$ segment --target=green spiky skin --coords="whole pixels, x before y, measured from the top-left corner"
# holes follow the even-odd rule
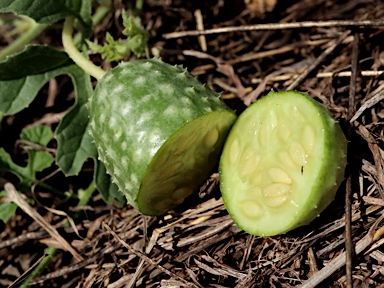
[[[344,171],[346,164],[346,153],[347,141],[339,125],[330,115],[326,108],[305,94],[295,91],[273,92],[257,101],[247,108],[237,119],[228,136],[221,156],[219,169],[220,177],[220,186],[224,203],[230,215],[239,227],[251,234],[259,236],[269,236],[285,233],[297,227],[308,224],[316,218],[330,203],[334,198],[337,190],[344,178]]]
[[[132,206],[145,215],[160,215],[175,207],[198,188],[217,164],[225,138],[236,117],[234,113],[221,101],[218,94],[205,87],[180,66],[172,66],[157,59],[139,60],[122,63],[107,73],[99,82],[89,103],[90,121],[90,132],[96,144],[100,160],[105,164],[107,171]]]

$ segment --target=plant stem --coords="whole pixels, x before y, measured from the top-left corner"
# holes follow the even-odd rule
[[[100,23],[107,15],[111,10],[111,6],[110,4],[106,6],[101,6],[98,8],[97,9],[92,17],[92,25],[96,25]]]
[[[41,186],[39,187],[43,188],[53,193],[58,196],[63,197],[64,193],[61,191],[43,182],[41,182],[36,185]]]
[[[31,19],[31,28],[25,33],[24,33],[9,45],[0,51],[0,61],[2,61],[6,59],[6,57],[15,53],[22,49],[22,48],[38,35],[45,29],[50,25],[46,24],[40,24]]]
[[[75,18],[72,16],[70,16],[65,19],[62,35],[63,46],[65,50],[73,61],[81,68],[86,72],[98,80],[104,76],[106,72],[102,69],[83,56],[76,47],[73,41],[72,35],[73,31],[73,26]]]
[[[96,190],[96,186],[95,181],[92,181],[92,183],[86,189],[82,191],[82,195],[81,195],[79,203],[77,204],[78,208],[79,206],[83,206],[87,204],[92,195]]]
[[[141,11],[143,7],[143,0],[137,0],[136,3],[136,9],[139,11]]]
[[[31,286],[29,284],[32,279],[40,275],[44,269],[51,261],[57,252],[58,248],[54,247],[48,247],[46,251],[46,256],[31,273],[24,281],[20,287],[21,288],[26,288]]]
[[[111,10],[111,6],[110,5],[106,6],[99,6],[92,17],[92,25],[94,26],[100,23],[106,16]],[[79,46],[83,41],[81,32],[77,32],[73,38],[73,40],[76,46]]]
[[[76,206],[79,207],[87,205],[91,197],[96,190],[96,185],[95,181],[92,181],[92,182],[85,190],[81,189],[78,192],[79,201]],[[79,212],[74,213],[73,218],[78,218],[81,212],[82,211],[77,211]]]
[[[59,248],[53,247],[48,247],[46,251],[46,257],[40,262],[36,268],[34,268],[30,275],[25,279],[20,287],[23,288],[27,288],[30,286],[29,284],[32,279],[40,275],[46,266],[50,263],[57,252]],[[78,191],[79,194],[82,193],[82,195],[79,195],[80,200],[76,206],[79,207],[86,205],[87,205],[92,195],[95,191],[96,190],[96,186],[95,181],[91,181],[93,182],[84,190],[80,191]],[[79,213],[75,213],[73,217],[77,219],[80,214]],[[67,221],[64,225],[65,227],[69,227],[70,225],[69,221]]]

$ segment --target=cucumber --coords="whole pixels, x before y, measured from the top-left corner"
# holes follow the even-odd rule
[[[270,236],[285,233],[297,227],[308,224],[324,210],[334,198],[337,190],[344,178],[344,171],[346,164],[346,153],[347,141],[339,125],[330,115],[326,108],[305,94],[295,91],[276,92],[272,91],[250,106],[239,116],[231,130],[225,143],[219,164],[220,186],[224,203],[228,212],[236,224],[245,231],[256,236]]]
[[[152,216],[161,215],[180,204],[199,187],[218,163],[223,144],[236,116],[220,99],[218,94],[205,87],[180,66],[173,66],[154,58],[146,60],[135,60],[120,64],[108,72],[99,80],[89,104],[90,122],[90,133],[97,147],[99,158],[104,164],[113,181],[125,196],[130,204],[143,214]]]

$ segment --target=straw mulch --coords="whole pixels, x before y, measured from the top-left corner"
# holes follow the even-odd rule
[[[375,0],[332,1],[328,0],[270,1],[213,0],[209,1],[146,0],[142,13],[142,21],[151,34],[149,45],[151,53],[172,64],[181,64],[214,90],[223,92],[222,99],[239,114],[251,103],[272,89],[278,91],[292,89],[306,92],[328,108],[335,119],[339,120],[349,140],[348,165],[345,181],[332,204],[310,225],[296,229],[284,235],[272,237],[255,237],[240,230],[229,217],[223,205],[218,186],[218,174],[214,173],[201,188],[200,192],[176,210],[157,218],[144,217],[131,208],[106,205],[96,193],[87,207],[82,207],[81,217],[76,218],[75,228],[61,228],[67,218],[37,203],[30,205],[57,229],[78,255],[71,253],[60,241],[49,236],[45,229],[21,210],[5,225],[0,225],[0,285],[8,286],[42,258],[47,245],[61,248],[44,271],[31,282],[37,287],[291,287],[384,287],[384,252],[381,226],[384,202],[384,167],[383,136],[384,60],[384,2]],[[117,5],[116,10],[98,27],[96,36],[101,38],[107,28],[116,35],[122,32],[118,20],[121,6]],[[47,193],[36,191],[34,196],[58,210],[68,209],[65,213],[74,213],[73,208],[56,206]],[[91,173],[89,164],[77,179],[67,179],[76,187],[81,187],[81,181],[87,182]],[[71,85],[66,77],[57,78],[60,86]],[[200,37],[194,30],[202,30]]]

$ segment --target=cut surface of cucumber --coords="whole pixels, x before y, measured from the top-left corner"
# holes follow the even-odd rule
[[[199,187],[218,163],[223,144],[229,130],[236,118],[235,114],[219,99],[219,95],[205,87],[180,66],[173,66],[154,58],[146,60],[135,60],[120,64],[109,72],[99,81],[89,105],[90,119],[90,132],[96,144],[100,158],[113,180],[132,206],[145,215],[161,215],[178,205]]]
[[[235,223],[243,230],[251,234],[259,236],[269,236],[285,233],[299,226],[308,224],[324,210],[334,198],[336,192],[344,177],[344,171],[346,164],[346,150],[347,142],[339,125],[330,115],[326,108],[305,94],[296,91],[272,92],[260,99],[247,108],[239,117],[232,128],[225,143],[221,157],[219,170],[220,176],[220,186],[225,206]]]
[[[227,111],[216,111],[196,119],[182,128],[166,142],[155,155],[143,179],[138,200],[138,205],[143,214],[150,214],[159,215],[163,214],[170,209],[180,204],[202,184],[219,160],[221,150],[231,124],[228,117]]]

